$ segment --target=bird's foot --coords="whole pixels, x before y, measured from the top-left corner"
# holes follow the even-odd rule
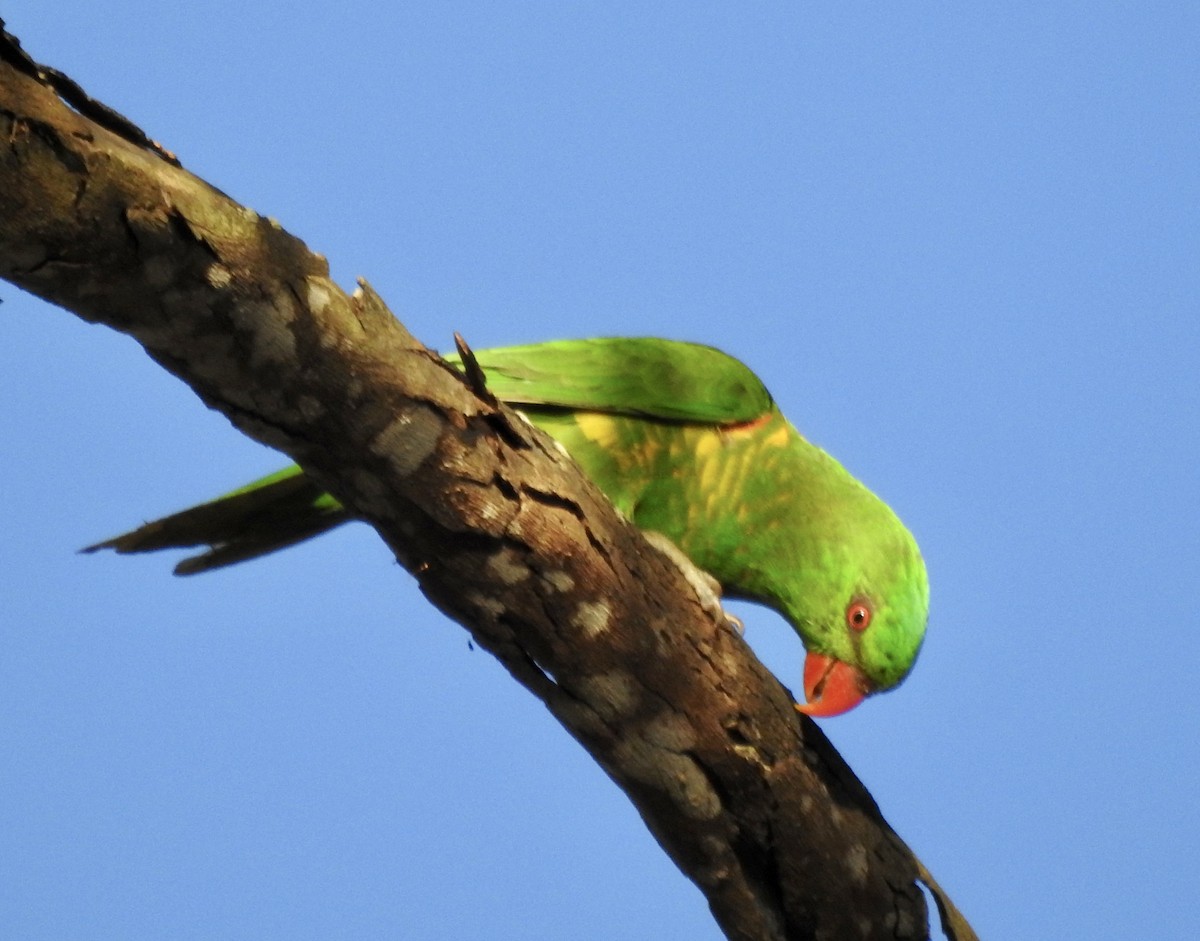
[[[744,634],[744,625],[741,619],[725,611],[721,604],[721,585],[714,576],[700,568],[670,539],[661,533],[653,531],[645,531],[644,534],[648,542],[657,549],[677,567],[693,590],[702,607],[707,613],[724,622],[740,636]]]

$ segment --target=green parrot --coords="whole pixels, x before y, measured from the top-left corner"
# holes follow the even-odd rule
[[[763,384],[744,364],[712,347],[654,338],[606,338],[549,342],[474,352],[490,391],[558,441],[630,520],[647,532],[664,535],[699,569],[710,574],[728,595],[760,602],[779,611],[798,633],[808,651],[802,676],[807,703],[795,707],[809,716],[831,716],[850,710],[870,694],[897,686],[911,670],[925,634],[928,606],[927,574],[915,540],[891,509],[826,453],[803,438],[783,416]],[[293,465],[221,497],[88,548],[127,553],[206,545],[206,551],[179,563],[176,574],[193,574],[253,558],[315,536],[353,517]]]

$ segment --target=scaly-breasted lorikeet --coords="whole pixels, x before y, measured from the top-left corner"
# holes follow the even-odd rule
[[[779,611],[799,634],[807,650],[803,681],[808,702],[795,708],[810,715],[829,716],[849,710],[870,693],[895,687],[910,671],[925,633],[929,592],[924,564],[913,537],[890,509],[827,454],[804,439],[784,417],[759,379],[744,364],[711,347],[653,338],[610,338],[551,342],[474,352],[491,391],[557,440],[629,519],[645,530],[666,535],[698,567],[714,576],[728,595],[759,601]],[[204,545],[207,550],[178,564],[176,573],[191,574],[252,558],[314,536],[351,518],[346,509],[292,466],[219,498],[92,547],[131,552]]]

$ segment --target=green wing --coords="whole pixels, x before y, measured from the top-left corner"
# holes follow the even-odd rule
[[[478,351],[474,354],[484,372],[489,389],[500,399],[515,406],[534,405],[707,424],[735,424],[754,420],[773,408],[768,390],[749,368],[729,355],[709,346],[654,338],[595,338],[583,340],[566,340]],[[458,357],[447,357],[457,364]]]
[[[607,338],[562,341],[475,351],[489,389],[502,400],[516,406],[558,410],[565,414],[575,410],[696,424],[727,425],[753,421],[773,408],[768,392],[754,374],[739,361],[709,346],[650,338]],[[350,519],[345,509],[293,465],[209,502],[146,524],[131,532],[86,548],[86,553],[106,548],[126,553],[205,545],[207,551],[180,562],[176,574],[192,574],[253,558],[312,537]],[[542,412],[543,421],[558,418]],[[461,366],[457,356],[446,358]]]

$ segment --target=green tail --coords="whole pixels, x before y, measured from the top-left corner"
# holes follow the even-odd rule
[[[146,552],[170,548],[208,547],[204,553],[184,559],[173,569],[177,575],[189,575],[212,570],[264,555],[316,536],[350,519],[349,515],[337,501],[304,476],[300,468],[293,465],[211,501],[149,523],[131,532],[85,548],[83,552],[111,549],[123,554]]]

